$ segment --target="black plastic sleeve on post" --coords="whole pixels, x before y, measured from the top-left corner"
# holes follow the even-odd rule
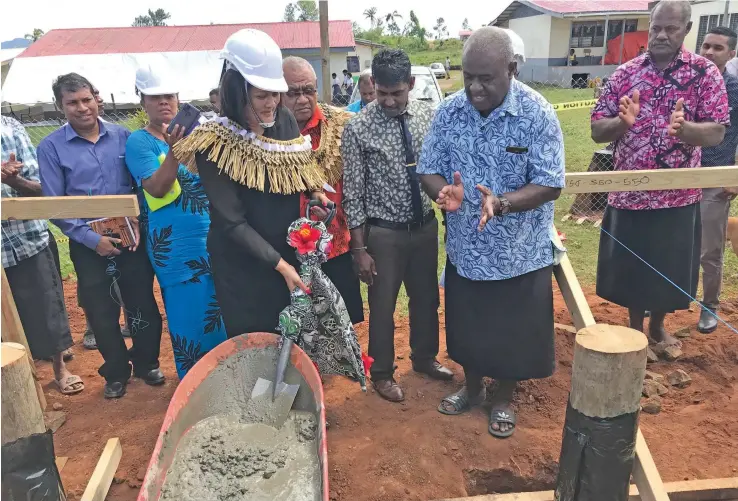
[[[65,501],[66,497],[61,482],[59,472],[56,466],[52,431],[20,438],[15,441],[2,446],[2,501]]]
[[[635,456],[635,446],[638,427],[639,412],[632,413],[606,419],[590,418],[579,412],[568,403],[567,407],[555,494],[555,501],[627,501],[629,496],[629,484]]]

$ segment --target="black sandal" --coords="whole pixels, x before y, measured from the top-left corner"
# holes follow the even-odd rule
[[[508,438],[514,433],[517,421],[515,412],[510,407],[509,412],[499,409],[492,409],[490,416],[488,430],[490,434],[497,438]],[[513,426],[504,432],[492,428],[492,424],[504,424],[502,423],[511,425]]]
[[[469,397],[468,392],[466,387],[463,387],[462,389],[444,398],[438,406],[438,411],[443,414],[448,415],[460,415],[470,410],[475,406],[480,404],[485,400],[486,394],[486,390],[483,388],[477,398],[472,401]],[[449,410],[443,405],[444,403],[449,404],[454,410]]]

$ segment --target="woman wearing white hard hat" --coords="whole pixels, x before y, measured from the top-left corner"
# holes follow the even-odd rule
[[[295,119],[287,109],[280,106],[280,93],[288,91],[282,72],[282,54],[276,43],[262,31],[247,29],[236,32],[227,40],[221,56],[225,61],[220,86],[221,116],[197,128],[174,149],[187,160],[188,166],[198,171],[211,204],[211,224],[208,243],[216,289],[228,337],[256,331],[275,332],[281,310],[290,304],[290,292],[298,287],[308,292],[297,271],[299,267],[294,249],[287,244],[287,230],[291,223],[300,217],[300,193],[313,192],[313,198],[328,202],[320,187],[324,184],[323,174],[315,162],[309,137],[302,137]]]
[[[167,128],[179,109],[178,87],[164,66],[152,64],[137,69],[136,88],[141,97],[141,104],[149,119],[148,126],[131,134],[126,144],[126,165],[144,194],[142,213],[147,216],[141,230],[146,237],[147,251],[161,288],[177,371],[181,380],[200,357],[226,339],[215,296],[215,288],[210,271],[206,242],[210,221],[208,200],[196,174],[191,173],[180,163],[171,147],[182,137],[183,131],[176,125],[171,135],[167,133]]]

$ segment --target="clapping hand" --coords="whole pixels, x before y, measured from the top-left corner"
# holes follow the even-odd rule
[[[680,97],[676,103],[674,111],[671,115],[670,122],[668,130],[669,135],[674,136],[678,136],[684,131],[683,127],[685,122],[684,103],[684,99]]]
[[[453,183],[445,186],[440,190],[436,202],[439,208],[448,212],[453,212],[459,209],[463,201],[464,195],[464,190],[461,175],[458,171],[454,172]]]
[[[640,111],[639,96],[639,92],[637,89],[633,91],[632,97],[624,96],[620,99],[619,108],[619,117],[630,127],[632,127],[636,120]]]
[[[17,161],[15,153],[10,153],[9,160],[5,162],[2,162],[1,168],[2,170],[2,177],[1,182],[6,183],[14,178],[18,175],[22,168],[23,164]]]
[[[482,198],[481,209],[481,216],[478,228],[479,232],[483,231],[488,221],[496,215],[496,208],[499,204],[499,199],[492,193],[490,189],[480,184],[475,187],[481,194]]]

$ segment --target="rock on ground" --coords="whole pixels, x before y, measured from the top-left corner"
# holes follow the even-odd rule
[[[670,385],[679,388],[685,388],[689,386],[692,382],[692,378],[682,369],[678,369],[668,374],[667,379]]]
[[[657,414],[661,411],[662,405],[661,397],[655,396],[642,402],[641,407],[643,412],[650,414]]]
[[[664,376],[658,373],[647,370],[646,369],[645,378],[647,380],[653,380],[659,383],[663,384],[665,380]]]
[[[657,382],[653,380],[645,380],[643,387],[643,395],[648,398],[658,396],[662,396],[668,393],[668,388],[662,384]]]

